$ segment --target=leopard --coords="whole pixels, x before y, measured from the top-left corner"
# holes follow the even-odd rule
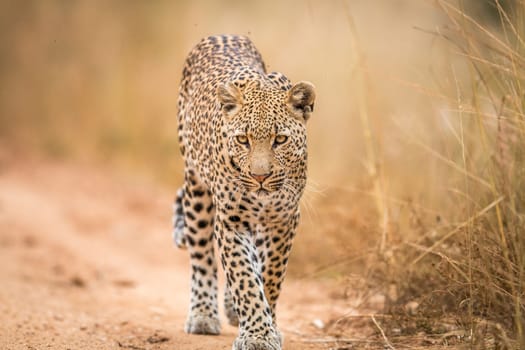
[[[173,239],[178,247],[187,249],[189,253],[191,272],[189,313],[184,328],[186,333],[216,335],[221,331],[218,303],[218,259],[225,273],[224,310],[229,324],[238,327],[238,334],[232,345],[232,350],[281,350],[283,345],[283,337],[276,324],[276,306],[285,276],[292,245],[300,220],[300,202],[307,180],[307,140],[306,125],[314,109],[315,87],[311,82],[301,81],[294,84],[282,73],[267,71],[261,55],[249,38],[241,35],[216,35],[202,39],[187,56],[183,69],[178,98],[178,141],[184,165],[184,183],[177,192],[173,206]]]

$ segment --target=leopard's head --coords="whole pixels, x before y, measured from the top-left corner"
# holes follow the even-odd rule
[[[227,146],[231,169],[235,174],[236,184],[248,191],[263,196],[283,190],[298,193],[302,192],[306,181],[307,141],[306,143],[306,123],[313,111],[315,96],[314,86],[308,82],[300,82],[292,86],[284,76],[278,73],[272,73],[256,79],[233,81],[220,85],[217,90],[218,99],[225,123],[223,136],[227,139]]]

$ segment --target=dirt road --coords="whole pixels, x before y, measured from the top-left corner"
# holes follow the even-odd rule
[[[221,336],[193,336],[183,332],[189,296],[188,265],[187,253],[175,248],[171,242],[170,223],[171,190],[109,171],[91,169],[83,165],[62,165],[35,162],[11,162],[0,167],[0,349],[173,349],[186,350],[209,349],[230,349],[237,330],[224,322]],[[310,334],[312,321],[317,319],[327,320],[345,309],[329,298],[324,287],[317,281],[288,279],[279,306],[279,323],[286,337],[285,349],[325,348],[324,346],[303,342],[301,335]]]

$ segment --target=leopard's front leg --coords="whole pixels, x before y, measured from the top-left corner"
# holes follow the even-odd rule
[[[281,222],[277,222],[273,225],[268,225],[257,232],[256,243],[258,254],[262,267],[262,275],[264,283],[265,294],[272,312],[272,317],[276,327],[276,304],[281,292],[281,288],[285,277],[288,261],[299,220],[299,211],[297,210],[295,214],[291,214],[288,219]]]
[[[239,334],[233,345],[233,350],[280,350],[282,345],[280,335],[273,325],[272,312],[264,292],[264,287],[257,255],[256,248],[250,235],[240,223],[240,218],[235,215],[217,215],[215,222],[215,229],[221,261],[238,315],[239,323]]]

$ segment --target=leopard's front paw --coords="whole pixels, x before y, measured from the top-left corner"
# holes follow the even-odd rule
[[[190,315],[187,320],[185,326],[185,332],[192,334],[201,334],[216,335],[220,334],[221,328],[219,319],[211,317],[199,315],[193,316]]]
[[[264,336],[256,336],[250,335],[244,336],[240,336],[235,340],[233,345],[232,350],[282,350],[282,337],[276,332],[270,335]]]

